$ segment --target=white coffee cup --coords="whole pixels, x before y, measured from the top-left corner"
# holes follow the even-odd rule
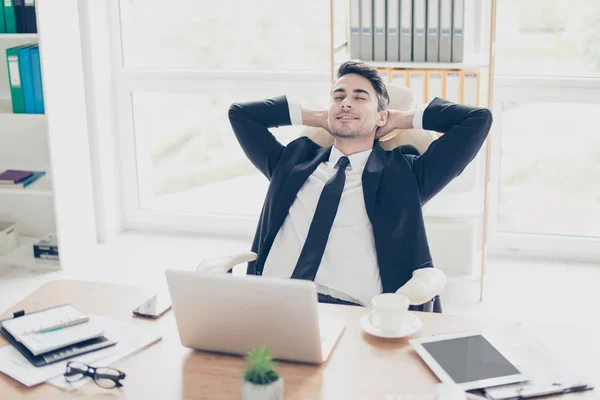
[[[404,295],[393,293],[385,293],[375,296],[372,301],[373,310],[369,316],[369,321],[371,325],[385,332],[394,332],[399,331],[408,319],[409,299]]]

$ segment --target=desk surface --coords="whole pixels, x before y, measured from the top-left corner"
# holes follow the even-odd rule
[[[69,303],[84,313],[96,314],[159,328],[164,338],[136,355],[114,365],[128,374],[122,389],[104,390],[90,382],[72,393],[65,393],[49,384],[28,388],[0,373],[0,397],[8,399],[28,398],[45,400],[88,397],[143,399],[239,399],[241,379],[245,363],[241,357],[221,355],[194,351],[181,346],[172,311],[155,321],[132,317],[131,310],[151,294],[149,290],[135,287],[78,281],[61,280],[47,283],[6,312],[1,318],[9,317],[13,311],[39,309],[55,304]],[[319,366],[280,362],[277,369],[284,378],[284,399],[382,399],[391,394],[432,394],[438,381],[409,345],[407,339],[379,339],[362,332],[358,320],[367,312],[366,308],[319,304],[322,315],[346,319],[346,328],[327,363]],[[484,323],[478,319],[419,312],[424,327],[412,337],[482,328]],[[589,362],[584,367],[600,372],[600,351],[597,345],[599,335],[591,335],[595,340],[592,352],[586,347],[583,354],[573,354],[573,346],[562,338],[558,330],[552,329],[560,348],[555,348],[561,356],[569,354],[579,360],[583,357]],[[568,396],[568,398],[596,398],[594,391]],[[7,343],[0,337],[0,346]],[[599,372],[594,372],[594,378],[598,377]]]

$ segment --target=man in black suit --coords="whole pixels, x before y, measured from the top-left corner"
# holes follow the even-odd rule
[[[349,61],[340,66],[330,94],[330,106],[328,111],[310,111],[282,96],[261,101],[233,104],[229,111],[229,119],[236,136],[248,158],[269,179],[270,183],[252,246],[258,258],[248,264],[247,273],[310,280],[316,283],[320,301],[340,304],[369,305],[373,296],[382,293],[393,293],[410,281],[414,270],[433,267],[426,235],[421,207],[458,175],[473,159],[484,142],[492,123],[492,115],[488,109],[460,105],[436,98],[423,110],[401,111],[388,109],[389,97],[384,83],[376,70],[361,62]],[[390,151],[383,150],[377,139],[396,128],[404,129],[417,128],[444,133],[421,155],[414,146],[406,145]],[[269,132],[268,128],[296,124],[324,128],[334,136],[334,146],[322,147],[307,137],[301,137],[284,146]]]

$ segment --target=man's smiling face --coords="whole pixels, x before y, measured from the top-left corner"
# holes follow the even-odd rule
[[[378,110],[378,101],[376,93],[370,81],[366,78],[357,74],[351,73],[343,76],[335,81],[331,92],[329,112],[329,127],[334,137],[339,138],[365,138],[369,136],[374,136],[380,116]]]

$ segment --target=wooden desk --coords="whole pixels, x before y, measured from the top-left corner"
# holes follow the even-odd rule
[[[114,399],[239,399],[244,360],[240,357],[220,355],[189,350],[181,345],[172,311],[155,321],[132,317],[131,310],[151,294],[150,290],[134,287],[77,281],[61,280],[46,284],[6,312],[1,318],[6,318],[19,309],[32,310],[68,302],[84,313],[96,314],[159,328],[163,334],[163,339],[140,353],[115,365],[127,374],[123,389],[101,389],[91,382],[71,393],[66,393],[50,385],[43,384],[33,388],[28,388],[0,373],[0,399],[67,399],[100,397]],[[438,381],[409,345],[407,339],[387,340],[375,338],[363,333],[358,320],[368,311],[364,308],[320,304],[322,314],[346,319],[346,328],[327,363],[317,366],[283,362],[278,365],[278,372],[285,378],[284,387],[285,399],[382,399],[391,394],[430,394],[435,392],[435,385]],[[426,313],[419,313],[424,326],[414,337],[449,332],[482,328],[482,322],[477,319]],[[591,368],[600,367],[597,353],[588,355],[594,364]],[[594,391],[568,397],[594,397]],[[569,351],[571,346],[565,345],[564,350]],[[0,346],[7,343],[1,338]]]

